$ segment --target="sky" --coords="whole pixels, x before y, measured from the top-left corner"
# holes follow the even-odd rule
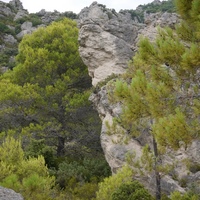
[[[24,9],[28,9],[29,13],[34,13],[38,12],[42,9],[44,9],[47,11],[52,11],[56,10],[60,12],[71,11],[78,14],[84,7],[87,7],[91,5],[95,0],[19,0],[22,2]],[[115,9],[117,12],[121,9],[134,9],[139,5],[143,5],[151,2],[154,0],[97,0],[98,3],[106,5],[107,8]],[[1,1],[9,3],[10,0],[1,0]]]

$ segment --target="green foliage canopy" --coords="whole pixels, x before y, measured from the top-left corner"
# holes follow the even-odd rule
[[[57,148],[57,154],[64,154],[65,140],[71,141],[74,139],[79,142],[84,143],[87,139],[96,141],[97,137],[93,136],[100,127],[99,119],[88,100],[90,93],[88,90],[91,86],[91,79],[88,74],[87,68],[82,61],[78,52],[78,31],[76,22],[68,19],[61,20],[63,21],[56,22],[45,28],[40,28],[30,35],[26,35],[21,42],[19,46],[19,53],[16,58],[17,62],[17,66],[13,70],[8,72],[1,76],[1,99],[2,106],[0,119],[6,126],[2,126],[2,131],[7,131],[10,129],[15,129],[16,134],[22,133],[25,135],[33,135],[38,139],[45,137],[48,143]],[[83,137],[89,133],[92,133],[90,137]],[[12,124],[7,123],[12,118]],[[7,117],[3,117],[6,113]],[[8,81],[8,86],[5,85]],[[79,138],[86,138],[84,140]],[[96,143],[100,148],[102,147]],[[92,144],[91,142],[87,143]]]
[[[134,182],[124,183],[121,184],[119,188],[112,193],[112,200],[144,200],[153,200],[153,198],[144,187],[139,182],[135,181]]]
[[[159,145],[164,146],[168,146],[174,149],[178,149],[182,141],[187,146],[194,138],[199,137],[199,97],[200,93],[199,88],[199,53],[199,45],[198,38],[199,30],[197,25],[191,41],[187,41],[187,46],[174,31],[168,28],[163,30],[159,28],[159,35],[154,43],[149,42],[149,40],[145,38],[140,41],[139,46],[139,51],[135,56],[131,64],[126,78],[131,79],[131,85],[123,81],[118,81],[116,85],[116,94],[120,100],[125,104],[122,118],[127,126],[133,125],[133,132],[143,123],[143,127],[150,128]],[[177,28],[179,34],[182,25]],[[152,125],[147,122],[152,120]]]
[[[49,176],[48,170],[45,164],[44,158],[41,156],[34,158],[25,159],[24,155],[24,151],[22,149],[21,140],[16,140],[12,137],[7,137],[3,142],[0,148],[0,168],[1,172],[0,179],[0,185],[6,187],[13,189],[17,192],[20,192],[24,198],[29,199],[40,199],[44,200],[51,199],[51,195],[53,191],[53,187],[55,186],[55,178]]]

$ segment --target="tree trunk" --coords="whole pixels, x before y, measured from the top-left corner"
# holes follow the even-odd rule
[[[58,140],[57,153],[58,158],[59,156],[63,156],[64,154],[64,150],[65,138],[64,137],[60,137],[59,135]]]
[[[157,141],[156,143],[154,136],[153,139],[153,144],[155,159],[155,167],[154,172],[155,170],[156,185],[156,200],[161,200],[161,178],[160,174],[158,170],[158,166],[160,161],[159,158],[157,146]]]

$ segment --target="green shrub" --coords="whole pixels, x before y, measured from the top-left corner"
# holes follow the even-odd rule
[[[185,194],[181,194],[180,192],[176,191],[172,193],[171,196],[171,200],[199,200],[200,196],[197,195],[192,193],[193,192],[189,192]]]
[[[53,199],[50,198],[54,185],[55,187],[54,177],[50,177],[48,170],[45,164],[44,158],[41,155],[37,158],[33,158],[25,159],[24,155],[24,151],[22,149],[20,140],[16,140],[11,137],[7,137],[0,147],[0,172],[1,170],[0,179],[0,185],[9,188],[13,189],[17,192],[21,193],[25,199],[29,199],[29,200],[33,199],[44,200]]]
[[[17,24],[15,27],[15,34],[17,34],[21,32],[22,31],[21,26],[21,24]]]
[[[59,187],[64,188],[68,187],[69,183],[70,180],[75,179],[77,183],[81,182],[84,183],[93,181],[94,179],[98,182],[102,180],[103,178],[107,177],[112,174],[111,173],[110,169],[106,161],[102,158],[98,159],[93,159],[85,158],[81,161],[70,161],[72,162],[66,161],[61,163],[57,172],[57,183],[61,186]]]
[[[30,22],[31,21],[33,26],[36,26],[42,24],[42,20],[39,18],[41,17],[39,17],[35,14],[30,14],[29,17]]]
[[[48,167],[49,168],[57,168],[57,166],[55,154],[54,149],[50,147],[45,144],[45,139],[35,140],[37,139],[31,139],[30,143],[25,152],[26,157],[35,157],[35,158],[41,155],[44,157],[45,161],[45,163]]]
[[[14,34],[13,33],[13,31],[7,27],[4,23],[0,22],[0,33]]]
[[[134,182],[124,183],[121,184],[119,188],[115,190],[112,194],[112,200],[144,200],[153,200],[153,198],[144,187],[144,186],[139,183],[140,182],[135,181]]]
[[[112,200],[112,193],[116,191],[122,183],[126,183],[131,181],[132,179],[132,171],[129,167],[125,166],[116,173],[118,174],[114,174],[114,175],[104,179],[103,182],[99,183],[99,191],[98,189],[96,200]]]
[[[80,184],[82,183],[76,184],[76,185],[71,192],[73,197],[73,199],[85,200],[89,200],[95,198],[96,196],[96,192],[98,189],[98,185],[96,181],[92,181],[94,182],[86,183],[84,183]]]
[[[33,22],[32,23],[32,25],[35,26],[42,24],[42,22],[40,18],[35,14],[30,14],[29,16],[25,16],[16,20],[16,22],[15,20],[16,24],[22,26],[20,25],[27,21]]]
[[[73,19],[77,19],[78,16],[76,16],[78,15],[70,11],[66,11],[66,13],[65,11],[63,15],[68,18]]]

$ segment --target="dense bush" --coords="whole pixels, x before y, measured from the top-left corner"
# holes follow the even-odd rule
[[[42,22],[40,18],[35,14],[30,14],[27,16],[25,16],[16,20],[15,23],[20,25],[27,21],[32,22],[32,25],[35,26],[42,24]]]
[[[200,195],[195,194],[192,192],[188,192],[184,194],[179,193],[181,192],[176,191],[172,193],[171,196],[171,200],[199,200],[200,199]]]
[[[15,56],[17,53],[18,52],[16,46],[14,45],[11,47],[7,47],[3,50],[0,53],[0,66],[5,66],[9,68],[10,69],[12,69],[13,68],[15,64],[14,60],[11,59],[10,61],[10,58]]]
[[[105,178],[102,183],[101,181],[99,184],[99,191],[98,189],[96,200],[112,200],[112,193],[116,191],[119,186],[123,183],[126,183],[131,181],[132,179],[132,170],[128,167],[126,166],[121,169],[115,174],[112,176]]]
[[[111,175],[110,169],[107,164],[103,157],[98,159],[92,158],[85,158],[81,161],[65,161],[60,164],[57,173],[57,181],[59,185],[63,188],[66,188],[72,179],[76,180],[76,182],[85,182],[83,183],[91,182],[95,180],[98,182],[102,180],[110,175]]]
[[[112,195],[112,200],[153,200],[153,198],[144,187],[144,186],[139,183],[140,182],[135,181],[134,182],[124,183],[121,184],[119,188],[114,191]]]
[[[1,22],[0,23],[0,31],[1,35],[3,33],[9,34],[13,34],[13,32],[8,26]]]
[[[63,13],[64,16],[71,19],[77,19],[77,14],[74,13],[70,11],[67,11]]]
[[[175,8],[173,0],[167,0],[169,1],[164,1],[160,4],[155,4],[151,3],[146,5],[141,6],[143,10],[144,10],[148,13],[164,12],[175,12]]]
[[[33,199],[44,200],[51,199],[50,197],[53,190],[54,185],[55,187],[54,177],[50,177],[48,171],[47,167],[45,166],[44,157],[40,156],[36,158],[32,158],[26,159],[24,156],[24,152],[22,149],[20,140],[16,140],[11,137],[7,137],[3,142],[0,148],[0,172],[1,170],[0,179],[0,185],[6,187],[13,189],[17,192],[21,193],[25,199],[29,199],[29,200]]]

